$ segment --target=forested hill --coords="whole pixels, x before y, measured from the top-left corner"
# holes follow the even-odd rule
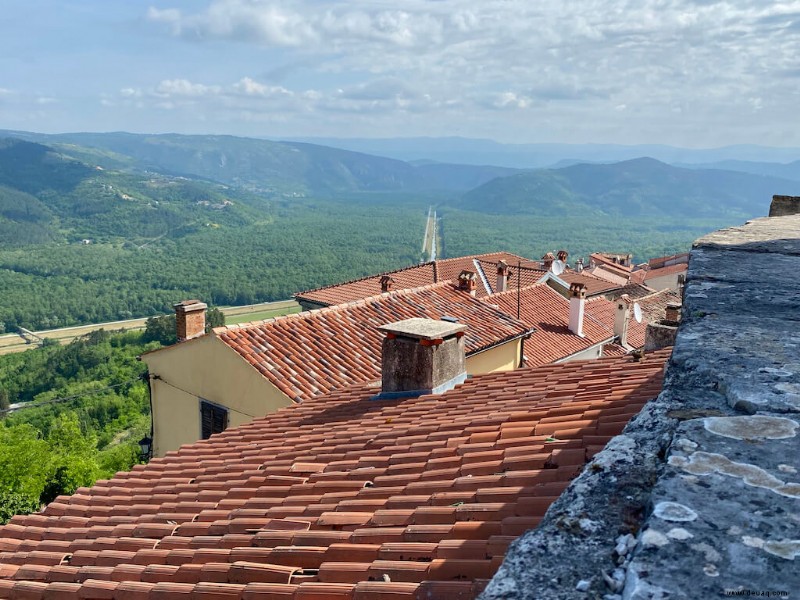
[[[548,216],[566,216],[581,212],[585,214],[605,215],[696,218],[720,216],[746,218],[766,214],[772,194],[800,194],[800,181],[721,170],[689,169],[674,167],[650,158],[641,158],[612,164],[579,164],[559,169],[545,169],[525,172],[496,179],[470,191],[451,203],[454,207],[494,214],[526,214]]]
[[[159,175],[110,170],[83,162],[45,145],[13,139],[0,139],[0,248],[60,241],[74,242],[83,239],[97,241],[115,241],[139,245],[160,238],[177,238],[203,228],[241,225],[257,221],[267,202],[261,198],[211,182]]]
[[[507,175],[517,170],[509,168],[454,165],[434,163],[417,166],[398,160],[318,145],[298,142],[279,142],[260,139],[213,135],[181,135],[175,134],[147,135],[118,132],[112,133],[74,133],[53,135],[5,131],[6,135],[46,144],[68,154],[107,168],[131,168],[212,180],[261,192],[282,194],[327,195],[361,191],[384,192],[396,191],[451,190],[465,191],[501,175]]]

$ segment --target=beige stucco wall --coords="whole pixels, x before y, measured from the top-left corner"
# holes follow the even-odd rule
[[[520,350],[521,340],[517,339],[483,352],[466,357],[467,372],[472,375],[487,373],[498,371],[505,371],[512,370],[518,367],[520,356]]]
[[[678,278],[681,274],[685,276],[686,272],[679,273],[675,273],[649,279],[645,282],[648,287],[659,291],[665,289],[671,289],[677,291],[679,290]]]
[[[567,362],[579,360],[593,360],[602,357],[602,350],[603,344],[598,344],[598,345],[590,347],[582,351],[559,360],[555,361],[557,363]]]
[[[290,400],[237,354],[212,334],[143,356],[151,375],[154,432],[153,439],[153,455],[160,456],[185,444],[194,442],[201,438],[200,417],[200,400],[204,399],[228,408],[229,427],[237,426],[289,404]]]

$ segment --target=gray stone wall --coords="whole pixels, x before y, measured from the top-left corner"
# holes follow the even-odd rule
[[[615,600],[698,599],[746,596],[800,598],[800,311],[800,215],[753,220],[744,226],[716,232],[697,241],[691,255],[680,328],[668,368],[663,392],[596,457],[550,509],[539,527],[516,540],[500,570],[481,597],[485,599],[594,599]]]

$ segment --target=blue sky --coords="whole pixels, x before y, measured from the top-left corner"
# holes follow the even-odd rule
[[[543,142],[666,143],[690,148],[743,143],[800,147],[800,0],[773,2],[753,0],[479,0],[330,1],[326,0],[100,1],[0,1],[0,128],[39,131],[109,131],[211,133],[272,137],[307,136],[371,137],[444,136],[484,137],[506,142]]]

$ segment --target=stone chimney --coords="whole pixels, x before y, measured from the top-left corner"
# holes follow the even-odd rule
[[[391,277],[387,275],[383,275],[380,279],[381,292],[389,292],[393,290],[394,281]]]
[[[500,260],[497,264],[497,271],[496,292],[503,292],[507,291],[508,287],[508,280],[510,277],[510,270],[505,260]]]
[[[576,272],[582,272],[584,269],[584,265],[583,258],[578,258],[576,262],[575,268]]]
[[[618,338],[620,345],[627,348],[627,340],[630,311],[630,298],[627,294],[623,294],[616,300],[616,304],[613,328],[614,336]]]
[[[665,317],[664,321],[668,322],[671,324],[679,324],[682,304],[672,303],[666,306],[665,313]]]
[[[583,328],[586,292],[584,284],[578,283],[573,283],[570,285],[569,296],[570,307],[569,314],[569,330],[580,337],[584,337]]]
[[[470,295],[475,296],[477,288],[477,276],[475,272],[466,270],[462,270],[458,277],[458,289],[469,293]]]
[[[670,346],[674,346],[677,335],[678,329],[677,323],[673,324],[668,321],[664,320],[659,323],[648,323],[646,327],[645,336],[645,343],[644,350],[648,352],[661,349]]]
[[[551,270],[555,257],[551,252],[547,252],[542,258],[542,263],[543,269],[548,271]]]
[[[800,214],[800,196],[773,195],[773,197],[769,212],[769,217],[789,216],[792,215]]]
[[[419,396],[423,394],[439,394],[451,389],[467,379],[464,332],[468,327],[464,324],[420,318],[413,318],[388,324],[377,329],[386,334],[382,344],[382,392],[377,398],[381,399]]]
[[[207,308],[206,304],[197,300],[186,300],[174,305],[176,316],[176,330],[178,342],[182,342],[205,334],[205,312]]]

